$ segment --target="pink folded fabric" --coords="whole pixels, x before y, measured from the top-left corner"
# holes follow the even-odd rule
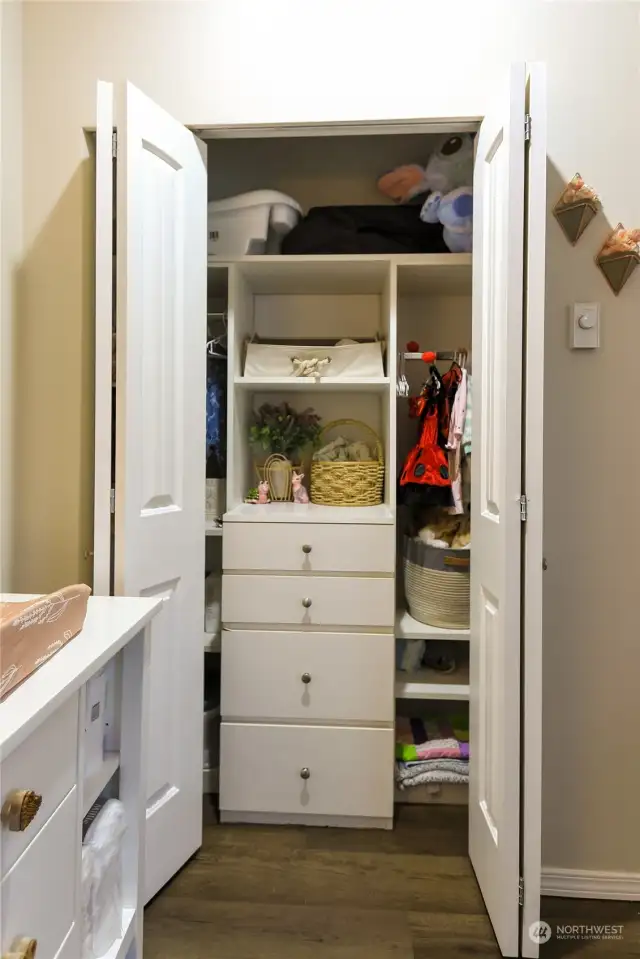
[[[44,663],[81,631],[86,616],[88,599],[91,591],[88,586],[81,584],[66,587],[58,592],[26,602],[0,602],[0,700],[4,699]]]

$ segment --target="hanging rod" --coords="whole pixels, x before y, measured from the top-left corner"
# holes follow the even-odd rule
[[[207,318],[220,318],[226,321],[227,317],[227,312],[226,311],[222,312],[207,312]]]
[[[454,361],[461,355],[466,355],[466,351],[462,350],[456,351],[440,351],[436,352],[432,351],[420,352],[404,352],[400,353],[401,358],[405,360],[421,360],[425,362],[444,361]]]

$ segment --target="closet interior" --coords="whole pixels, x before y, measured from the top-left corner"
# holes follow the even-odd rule
[[[207,464],[204,646],[205,652],[205,723],[204,792],[220,792],[220,817],[226,821],[298,822],[392,827],[394,801],[466,803],[468,774],[469,626],[468,618],[469,486],[459,515],[449,517],[452,491],[407,497],[398,480],[426,421],[415,404],[436,408],[449,370],[471,372],[471,253],[449,252],[439,231],[433,252],[372,252],[368,237],[361,252],[287,254],[286,234],[272,208],[268,239],[258,253],[228,253],[243,213],[229,226],[227,198],[269,188],[295,201],[297,223],[315,208],[350,206],[397,209],[392,197],[380,195],[379,177],[405,164],[425,164],[448,138],[440,132],[209,139],[209,233],[207,351]],[[464,549],[440,549],[443,559],[423,576],[415,553],[433,548],[439,523],[463,534]],[[278,434],[277,418],[292,415],[306,442],[293,451]],[[407,587],[406,558],[418,579]],[[309,236],[323,249],[322,233]]]

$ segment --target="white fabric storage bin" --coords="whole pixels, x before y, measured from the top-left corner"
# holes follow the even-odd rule
[[[262,190],[254,191],[217,201],[208,202],[208,253],[222,258],[252,254],[279,253],[282,237],[291,231],[302,215],[302,210],[295,200],[277,191]]]
[[[378,341],[361,343],[350,341],[333,346],[305,346],[264,344],[252,342],[247,345],[244,375],[248,377],[295,377],[293,359],[304,360],[330,360],[329,364],[324,364],[320,374],[322,378],[351,377],[384,377],[384,373],[382,343]]]

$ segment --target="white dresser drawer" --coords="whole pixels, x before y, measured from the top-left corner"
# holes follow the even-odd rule
[[[42,796],[42,805],[33,820],[22,833],[10,831],[7,824],[3,822],[0,837],[2,848],[2,867],[4,872],[8,871],[25,849],[35,838],[77,780],[78,722],[78,694],[69,699],[13,752],[3,762],[0,771],[1,793],[1,804],[5,802],[12,792],[22,790],[31,790]]]
[[[395,526],[381,525],[316,524],[228,523],[225,527],[223,542],[223,570],[383,573],[393,574],[395,569]]]
[[[220,810],[253,813],[270,813],[330,816],[391,818],[393,814],[394,774],[394,730],[383,729],[318,726],[313,727],[223,723],[221,729]]]
[[[54,959],[70,931],[76,917],[76,871],[79,863],[80,827],[77,805],[78,789],[74,787],[10,871],[4,877],[0,886],[2,917],[2,937],[0,954],[8,953],[14,940],[20,937],[37,939],[37,959]]]
[[[231,574],[225,573],[223,577],[222,602],[222,617],[225,624],[270,624],[318,626],[368,627],[392,629],[394,621],[395,581],[391,578],[370,577],[280,576]]]
[[[394,678],[395,643],[393,636],[385,634],[246,631],[224,630],[222,638],[222,668],[224,679],[221,690],[221,712],[225,719],[325,721],[356,722],[394,722]]]

